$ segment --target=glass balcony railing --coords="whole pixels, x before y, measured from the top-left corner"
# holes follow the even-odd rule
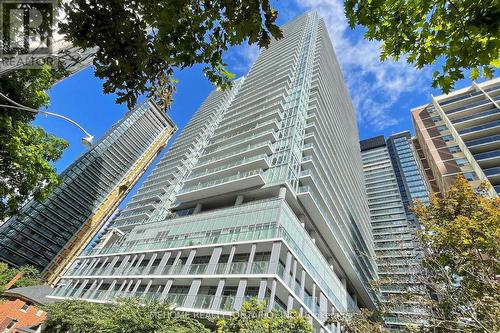
[[[255,133],[253,134],[245,137],[236,141],[231,142],[230,144],[226,144],[220,145],[215,148],[211,148],[207,150],[205,156],[210,155],[216,152],[230,149],[244,142],[246,142],[250,141],[255,138],[259,137],[263,137],[269,133]]]
[[[212,305],[215,295],[196,295],[193,307],[197,309],[210,309]]]
[[[253,261],[251,272],[253,274],[263,274],[267,273],[268,269],[269,262],[265,261],[255,261],[254,263]]]
[[[246,270],[248,263],[246,262],[233,262],[231,265],[231,267],[229,273],[232,274],[243,274],[247,271]]]
[[[203,274],[207,271],[208,265],[207,263],[202,263],[204,264],[191,264],[188,271],[188,274],[192,274],[194,275],[199,274]]]
[[[496,121],[493,121],[486,124],[465,129],[458,131],[458,133],[462,135],[465,134],[478,131],[495,127],[500,126],[500,120]]]
[[[456,124],[470,120],[479,118],[491,115],[496,114],[500,112],[500,110],[495,107],[493,107],[493,108],[487,111],[486,111],[469,116],[460,118],[453,120],[452,121],[453,124]]]
[[[486,100],[482,100],[472,103],[467,104],[467,105],[456,108],[453,108],[448,111],[445,111],[446,114],[450,114],[454,113],[468,109],[484,105],[491,104],[492,102],[488,99]]]
[[[493,176],[500,175],[500,167],[493,167],[495,168],[484,169],[483,171],[486,176]]]
[[[236,297],[237,296],[229,295],[223,295],[221,298],[221,302],[219,308],[220,310],[227,311],[231,311],[234,309],[234,305]]]
[[[240,179],[263,173],[263,169],[259,169],[257,170],[253,170],[245,172],[240,172],[234,175],[222,178],[207,182],[196,184],[198,185],[189,186],[185,187],[179,192],[180,194],[189,192],[221,184],[231,181]]]
[[[204,166],[209,165],[211,164],[239,154],[245,152],[252,150],[255,148],[264,147],[269,144],[265,143],[259,143],[255,144],[249,145],[241,149],[235,150],[233,150],[228,153],[221,155],[215,157],[207,160],[201,160],[199,165],[196,166],[196,169],[200,168]]]
[[[176,305],[181,307],[184,303],[187,296],[187,294],[183,294],[169,293],[166,298],[165,301],[169,303],[169,304]]]
[[[476,154],[473,155],[476,160],[482,160],[491,158],[500,157],[500,150],[496,150],[494,151],[488,152]]]
[[[197,178],[201,177],[227,169],[229,169],[236,166],[241,165],[262,159],[267,160],[268,156],[267,154],[261,154],[259,155],[241,159],[218,167],[206,170],[202,172],[194,173],[190,175],[188,180]]]
[[[489,143],[494,142],[500,141],[500,135],[494,135],[492,136],[486,137],[478,139],[473,140],[465,141],[465,143],[468,147],[472,147],[480,145]]]
[[[241,135],[247,133],[249,133],[270,124],[274,123],[278,124],[275,120],[271,120],[259,124],[249,129],[231,134],[210,142],[210,145],[218,144],[219,143]]]

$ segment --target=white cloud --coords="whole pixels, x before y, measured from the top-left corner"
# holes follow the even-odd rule
[[[429,76],[428,71],[418,71],[404,61],[395,62],[390,60],[381,63],[379,58],[380,50],[380,43],[368,41],[362,38],[354,38],[344,14],[343,0],[297,0],[298,5],[305,10],[316,9],[325,22],[331,38],[352,98],[358,113],[358,118],[360,125],[373,128],[377,130],[381,130],[399,123],[400,115],[391,111],[399,100],[402,94],[417,91],[427,90],[426,82]],[[403,116],[409,117],[409,113]]]
[[[259,47],[255,44],[250,45],[244,44],[236,47],[228,55],[227,61],[230,63],[228,69],[233,72],[236,72],[237,74],[246,75],[250,68],[257,58],[259,54]]]

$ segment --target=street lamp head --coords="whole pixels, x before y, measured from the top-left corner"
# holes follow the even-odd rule
[[[94,136],[90,135],[86,137],[83,137],[81,140],[81,141],[83,145],[89,148],[92,146],[93,142]]]

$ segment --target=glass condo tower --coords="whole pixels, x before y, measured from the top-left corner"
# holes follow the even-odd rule
[[[267,301],[269,309],[296,310],[310,315],[316,331],[340,332],[338,327],[323,325],[326,314],[354,310],[359,306],[374,308],[376,296],[371,293],[369,282],[377,277],[369,212],[366,197],[355,112],[341,73],[324,22],[312,11],[282,26],[284,38],[272,41],[270,47],[263,50],[246,77],[236,81],[230,91],[214,91],[201,106],[182,133],[111,227],[109,233],[92,252],[78,258],[63,274],[51,298],[78,298],[103,302],[127,295],[170,301],[181,311],[227,314],[240,308],[245,299],[254,298]]]

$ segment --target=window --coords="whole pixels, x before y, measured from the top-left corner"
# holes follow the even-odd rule
[[[13,319],[11,319],[10,324],[9,322],[5,328],[7,330],[9,330],[13,328],[17,322],[17,320]]]
[[[467,159],[457,159],[456,161],[457,165],[462,166],[468,165],[469,163]]]
[[[440,132],[447,130],[447,126],[445,125],[439,125],[441,126],[437,126],[436,129]]]
[[[30,305],[29,303],[24,303],[20,310],[23,312],[27,312],[28,309]]]
[[[465,172],[467,173],[463,173],[464,178],[465,178],[469,181],[474,181],[478,179],[475,173],[473,172]]]
[[[457,146],[450,146],[452,147],[448,147],[449,152],[453,154],[454,153],[456,153],[460,152],[460,148]]]
[[[453,139],[454,138],[450,135],[446,135],[442,136],[442,139],[446,142],[452,141]]]

